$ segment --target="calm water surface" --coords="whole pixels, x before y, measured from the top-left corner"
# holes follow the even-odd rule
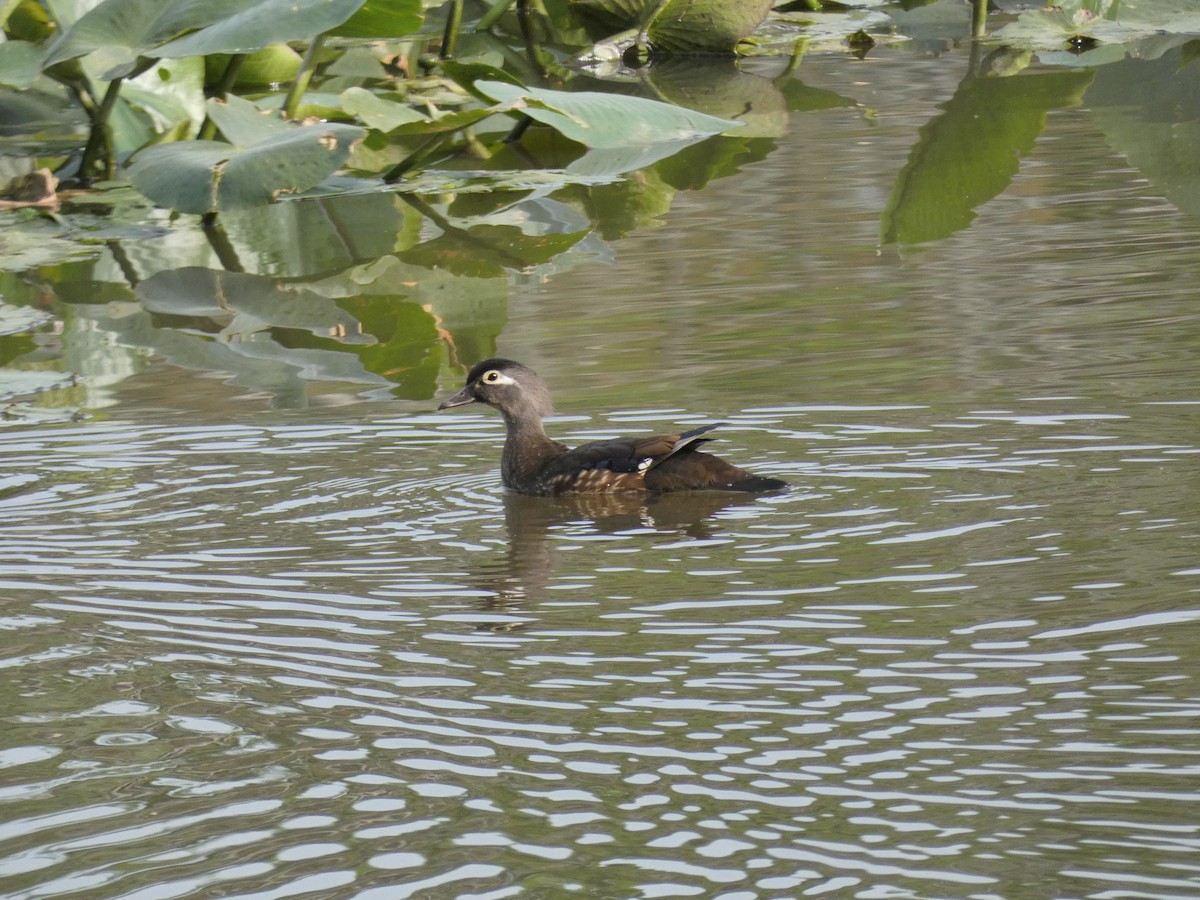
[[[878,249],[878,213],[919,128],[955,88],[963,58],[884,52],[868,63],[824,56],[805,61],[805,80],[873,103],[800,117],[772,156],[675,202],[662,224],[613,244],[614,257],[534,284],[514,277],[499,351],[537,365],[555,388],[561,414],[551,429],[569,440],[725,419],[721,453],[796,486],[771,497],[685,496],[642,502],[532,500],[505,495],[496,472],[502,428],[489,413],[331,393],[302,410],[157,360],[112,388],[108,409],[80,423],[0,430],[0,658],[6,691],[0,752],[0,893],[6,898],[714,897],[999,898],[1200,897],[1200,703],[1195,652],[1200,616],[1200,402],[1195,279],[1200,229],[1109,147],[1088,106],[1056,112],[1012,187],[961,233],[913,254]]]

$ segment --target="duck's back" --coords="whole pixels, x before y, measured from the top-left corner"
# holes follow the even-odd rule
[[[546,463],[528,492],[549,494],[570,493],[660,492],[713,489],[744,491],[770,491],[786,487],[786,482],[754,475],[697,448],[709,439],[703,436],[724,423],[715,423],[680,434],[595,441],[567,451]],[[509,485],[519,490],[525,489],[518,485]]]

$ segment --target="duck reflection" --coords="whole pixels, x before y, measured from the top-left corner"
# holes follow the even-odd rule
[[[657,494],[569,494],[543,497],[506,492],[503,498],[508,545],[503,557],[486,563],[473,573],[472,582],[495,595],[484,601],[487,611],[505,611],[545,596],[555,578],[555,530],[568,525],[594,529],[596,535],[617,535],[649,530],[661,534],[676,534],[700,540],[713,535],[713,517],[721,510],[754,502],[743,492],[697,491]],[[479,629],[508,632],[524,627],[521,623],[480,623]]]

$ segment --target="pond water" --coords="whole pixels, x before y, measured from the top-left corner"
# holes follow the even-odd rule
[[[499,420],[474,406],[435,414],[432,394],[400,396],[300,367],[256,381],[144,335],[199,325],[139,311],[118,277],[138,251],[26,280],[57,299],[64,344],[41,338],[43,359],[69,357],[87,375],[76,422],[14,421],[0,430],[0,621],[6,705],[0,749],[0,894],[7,898],[559,897],[1152,898],[1200,896],[1200,697],[1195,649],[1200,619],[1200,322],[1196,286],[1200,220],[1185,211],[1197,183],[1156,177],[1124,135],[1196,127],[1183,106],[1168,119],[1145,86],[1184,66],[1179,54],[1097,75],[1081,103],[1054,108],[1009,186],[954,232],[904,252],[880,241],[881,213],[925,126],[957,91],[969,50],[897,47],[860,59],[816,53],[799,70],[807,90],[850,98],[790,117],[769,152],[727,176],[675,195],[656,223],[600,243],[570,267],[506,277],[485,316],[494,338],[454,349],[463,364],[498,351],[540,369],[557,396],[551,431],[566,441],[727,420],[718,453],[795,485],[775,496],[682,495],[649,500],[546,500],[507,496],[498,482]],[[448,362],[436,376],[444,392],[462,381]],[[745,68],[768,79],[780,63],[763,59]]]

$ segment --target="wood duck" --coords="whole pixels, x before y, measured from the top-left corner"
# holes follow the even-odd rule
[[[541,420],[552,413],[551,398],[546,384],[532,369],[511,360],[492,357],[471,369],[464,388],[438,406],[439,410],[481,401],[502,413],[507,431],[501,463],[503,485],[520,493],[538,495],[577,493],[637,492],[646,493],[697,490],[717,490],[755,492],[777,491],[787,487],[787,482],[753,474],[697,449],[700,445],[712,439],[704,436],[724,423],[710,424],[679,434],[624,438],[591,442],[572,449],[548,437]]]

